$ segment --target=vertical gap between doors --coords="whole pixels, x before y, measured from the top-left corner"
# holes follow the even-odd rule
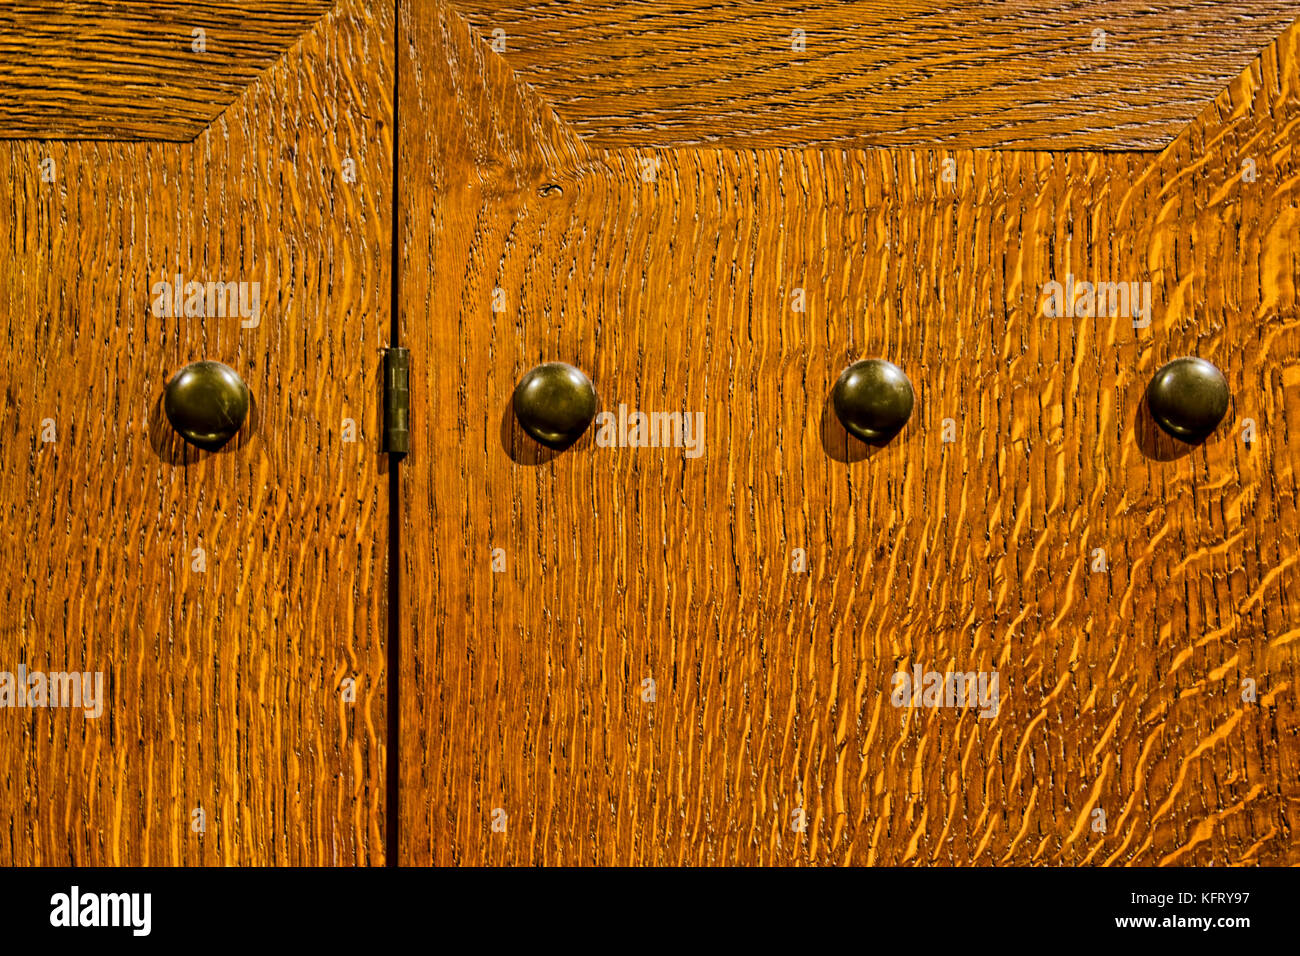
[[[387,724],[385,800],[385,866],[399,866],[400,841],[400,758],[401,564],[401,524],[402,510],[401,487],[401,454],[389,454],[388,459],[388,559],[386,690]],[[401,127],[399,116],[401,11],[400,0],[394,0],[393,43],[392,173],[391,188],[391,286],[389,347],[398,347],[401,343],[399,164]]]

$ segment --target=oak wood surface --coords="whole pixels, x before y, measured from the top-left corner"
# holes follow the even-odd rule
[[[332,1],[205,0],[201,2],[164,3],[147,0],[68,0],[33,2],[6,0],[0,4],[0,139],[82,139],[190,141],[209,125],[245,88],[332,7]]]
[[[455,8],[580,135],[602,146],[834,147],[897,146],[995,147],[1029,149],[1162,149],[1300,13],[1296,0],[995,0],[910,0],[810,3],[803,0],[586,0],[454,1]]]
[[[5,413],[0,445],[0,668],[105,670],[110,700],[98,721],[65,711],[0,709],[0,863],[408,863],[1294,863],[1299,766],[1295,705],[1297,318],[1297,31],[1287,31],[1159,156],[898,149],[731,148],[639,149],[642,126],[594,129],[508,50],[502,59],[442,0],[403,2],[400,248],[404,343],[412,349],[415,428],[402,509],[402,844],[383,847],[386,461],[376,454],[378,349],[387,339],[393,21],[382,5],[345,0],[191,145],[9,143],[0,152],[12,197],[1,206]],[[591,435],[563,455],[540,454],[511,427],[509,392],[527,367],[557,358],[591,372],[604,406],[703,412],[706,453],[596,447]],[[212,456],[178,448],[156,404],[167,375],[195,357],[221,358],[245,374],[258,407],[240,446]],[[1220,364],[1235,394],[1228,422],[1205,447],[1183,454],[1140,415],[1142,387],[1161,362],[1193,352]],[[828,417],[827,392],[842,366],[863,355],[885,355],[908,370],[920,400],[906,432],[875,453],[850,442]],[[151,283],[174,274],[262,282],[263,322],[152,316]],[[1000,715],[891,707],[891,676],[912,668],[1000,671]],[[1041,287],[1064,276],[1153,282],[1154,321],[1043,315]],[[786,106],[778,133],[750,128],[743,145],[819,142]],[[690,121],[663,91],[647,102],[672,114],[647,140],[673,146]],[[663,23],[634,42],[667,43],[677,27]],[[1210,51],[1192,47],[1180,75],[1189,78]],[[574,59],[568,84],[599,90]],[[356,704],[341,700],[343,679],[358,680]],[[206,809],[207,833],[190,830],[194,808]]]
[[[0,865],[378,864],[383,862],[387,467],[378,448],[378,355],[389,331],[392,135],[392,14],[386,5],[345,0],[193,143],[187,145],[23,142],[0,144],[0,179],[11,186],[0,206],[0,380],[4,399],[0,455],[0,671],[103,671],[107,701],[101,717],[60,709],[0,708]],[[255,410],[236,443],[212,454],[179,445],[159,406],[164,382],[183,365],[202,357],[229,363],[250,385]],[[260,323],[247,328],[235,317],[159,317],[152,308],[154,283],[179,273],[191,280],[260,282]],[[341,685],[356,680],[355,704],[344,702]],[[206,833],[192,829],[199,807],[206,813]],[[345,441],[345,419],[355,420],[356,441]],[[196,548],[204,550],[206,571],[195,571]],[[48,418],[56,441],[43,441]]]
[[[403,506],[402,837],[402,864],[786,863],[923,864],[1295,864],[1300,768],[1296,704],[1299,363],[1296,236],[1300,183],[1292,143],[1300,116],[1297,30],[1288,30],[1160,155],[883,149],[596,149],[442,2],[403,3],[400,30],[402,336],[411,349],[414,425]],[[604,407],[704,412],[706,453],[693,461],[674,449],[597,447],[591,433],[562,455],[539,454],[513,430],[508,404],[515,382],[534,363],[567,360],[590,373]],[[1160,364],[1182,354],[1203,355],[1223,369],[1235,397],[1225,424],[1203,447],[1180,451],[1141,415],[1143,388]],[[848,441],[828,414],[828,391],[843,366],[863,356],[889,357],[911,376],[919,401],[907,429],[875,453]],[[1000,672],[1000,714],[891,706],[891,678],[919,663],[927,670]],[[1153,316],[1145,329],[1125,317],[1046,317],[1042,287],[1069,273],[1088,280],[1152,282]],[[809,571],[792,571],[793,549],[806,549]]]

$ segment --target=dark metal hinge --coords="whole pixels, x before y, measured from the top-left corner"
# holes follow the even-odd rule
[[[409,450],[409,350],[401,347],[385,349],[383,373],[384,417],[382,451],[391,454],[406,454]]]

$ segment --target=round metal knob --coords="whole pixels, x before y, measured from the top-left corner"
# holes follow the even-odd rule
[[[1203,358],[1185,357],[1170,362],[1155,373],[1146,391],[1146,399],[1153,419],[1167,433],[1187,443],[1200,443],[1213,432],[1225,415],[1229,401],[1228,384],[1219,369]]]
[[[535,441],[555,449],[562,449],[573,443],[584,432],[595,416],[597,400],[594,386],[583,372],[567,364],[555,362],[537,366],[523,376],[513,393],[513,408],[520,425]]]
[[[183,367],[165,386],[163,406],[166,416],[174,429],[189,443],[208,450],[218,449],[239,431],[248,413],[250,402],[249,389],[239,375],[226,365],[213,361],[199,361]]]
[[[832,395],[835,412],[848,432],[865,442],[878,443],[886,441],[898,432],[910,417],[914,402],[914,393],[909,380],[899,367],[883,359],[870,359],[856,362],[844,370],[835,384]]]

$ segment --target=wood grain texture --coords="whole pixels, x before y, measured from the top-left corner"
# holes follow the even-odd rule
[[[534,87],[581,136],[605,147],[718,146],[732,148],[807,146],[933,146],[1038,149],[1157,149],[1165,146],[1300,13],[1295,0],[976,0],[957,4],[927,0],[808,3],[801,0],[630,2],[619,0],[504,2],[497,0],[456,0],[455,5],[489,44],[495,40],[519,78]],[[1097,29],[1106,31],[1105,50],[1092,49]],[[794,50],[796,30],[803,31],[804,49]]]
[[[0,5],[0,139],[75,139],[191,141],[246,88],[332,7],[331,0],[276,2],[237,0],[167,3],[144,0],[76,0],[58,3],[5,0]]]
[[[393,72],[391,6],[345,0],[197,140],[189,145],[14,142],[0,146],[0,177],[12,186],[0,209],[0,377],[5,405],[0,437],[0,669],[103,671],[108,704],[97,720],[69,710],[0,708],[0,865],[376,864],[383,861],[387,479],[378,449],[378,352],[389,331]],[[224,361],[250,385],[255,410],[236,443],[215,454],[178,446],[159,405],[163,384],[181,366],[200,357]],[[189,280],[261,282],[260,324],[245,329],[236,317],[158,317],[152,309],[153,283],[180,272]],[[339,692],[346,677],[357,680],[354,705]],[[206,811],[206,833],[191,831],[195,808]],[[356,443],[345,441],[344,418],[356,420]],[[42,441],[45,419],[53,420],[57,441]],[[206,571],[195,572],[195,548],[205,551]]]
[[[1297,864],[1300,776],[1296,690],[1300,323],[1296,239],[1300,178],[1292,145],[1300,116],[1297,31],[1289,30],[1161,155],[925,150],[599,150],[585,144],[441,2],[403,4],[402,30],[403,333],[412,353],[413,430],[404,504],[403,798],[400,861],[409,864]],[[591,374],[604,407],[703,411],[707,452],[596,447],[591,434],[560,456],[532,455],[510,427],[509,395],[522,372],[544,360],[569,360]],[[1228,419],[1209,443],[1185,453],[1154,437],[1140,412],[1146,381],[1163,362],[1185,353],[1206,356],[1225,372],[1234,396]],[[861,356],[885,356],[905,368],[919,395],[912,421],[891,444],[869,455],[828,424],[827,393],[843,366]],[[998,670],[1003,691],[1000,714],[890,706],[891,677],[920,663],[926,670]],[[1153,320],[1044,316],[1042,286],[1066,275],[1153,283]],[[792,549],[807,549],[809,571],[792,572]],[[1248,417],[1259,429],[1248,448],[1240,438]],[[806,833],[791,830],[794,810],[807,812]]]

